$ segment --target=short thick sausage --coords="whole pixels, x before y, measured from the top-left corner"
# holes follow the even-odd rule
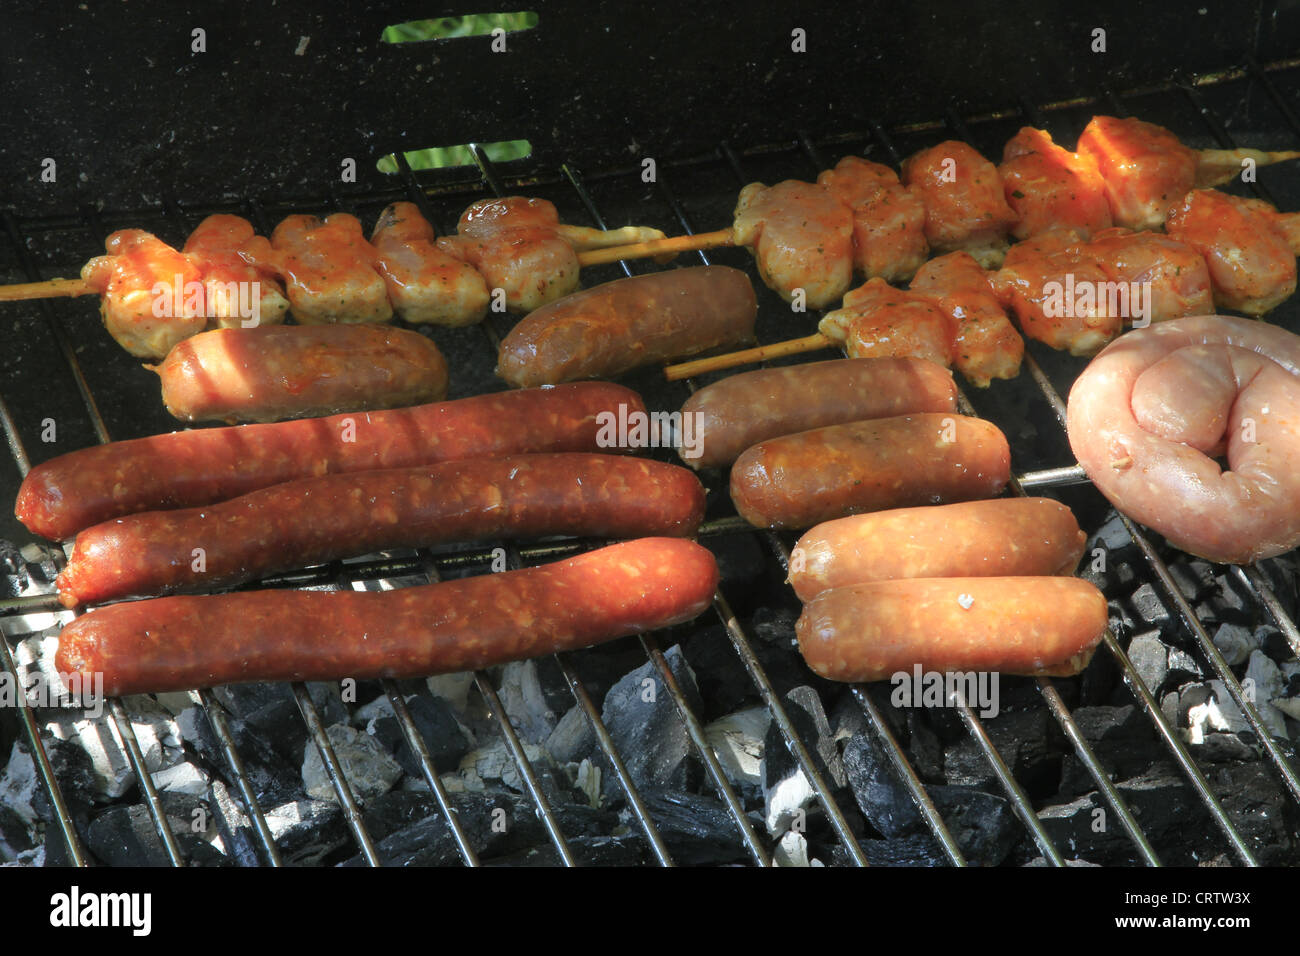
[[[419,547],[449,541],[560,534],[624,539],[651,535],[694,536],[704,512],[705,494],[698,480],[685,468],[649,460],[598,454],[544,454],[458,461],[406,469],[331,475],[277,485],[206,507],[130,515],[97,525],[79,534],[69,564],[58,577],[60,600],[69,607],[126,596],[222,588],[275,573],[343,557],[392,548]]]
[[[741,455],[731,469],[730,493],[740,515],[756,527],[801,528],[853,514],[892,508],[994,497],[1003,489],[1010,476],[1010,451],[1004,435],[988,421],[954,414],[930,413],[878,419],[812,430],[759,443]]]
[[[386,327],[361,325],[324,325],[216,329],[179,342],[154,370],[160,375],[163,401],[171,415],[183,421],[266,422],[292,418],[401,407],[444,399],[447,388],[447,364],[434,343],[419,333]]]
[[[375,592],[257,591],[225,595],[173,597],[119,604],[91,611],[63,628],[56,657],[57,670],[70,681],[102,672],[106,695],[159,692],[246,681],[406,678],[469,670],[577,648],[690,620],[709,606],[719,577],[712,553],[684,539],[648,538],[606,547],[555,564],[422,586]]]
[[[1019,675],[1062,676],[1077,674],[1087,665],[1109,622],[1106,599],[1094,585],[1074,577],[986,577],[982,578],[923,578],[867,583],[824,591],[806,606],[795,627],[801,651],[811,670],[828,679],[852,682],[881,680],[919,665],[925,671],[995,671]]]
[[[734,375],[704,388],[692,395],[682,407],[683,420],[693,415],[695,434],[701,437],[699,458],[689,458],[687,449],[682,449],[683,460],[692,467],[726,466],[735,460],[745,449],[764,440],[811,429],[867,419],[922,412],[956,411],[956,387],[950,371],[935,363],[915,358],[866,358],[836,360],[760,370]]]
[[[32,469],[19,490],[15,513],[28,529],[50,539],[63,539],[104,520],[141,511],[195,506],[232,498],[260,488],[313,475],[406,467],[460,459],[536,452],[601,451],[599,417],[622,406],[645,413],[644,403],[633,390],[607,383],[582,383],[547,389],[486,395],[411,408],[277,423],[191,430],[97,446],[62,455]]]
[[[835,520],[816,526],[801,537],[791,555],[790,582],[801,600],[808,601],[824,590],[872,581],[904,578],[1060,575],[1073,573],[1084,550],[1086,538],[1069,508],[1048,498],[1006,498],[927,507],[898,509]]]
[[[502,342],[496,374],[512,385],[523,387],[615,376],[630,369],[752,339],[757,307],[753,285],[742,271],[722,266],[679,269],[618,280],[573,294],[534,311],[518,323]]]

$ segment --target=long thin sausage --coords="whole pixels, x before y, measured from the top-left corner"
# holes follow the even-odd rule
[[[132,595],[151,595],[226,587],[285,570],[390,548],[417,547],[448,541],[542,536],[556,534],[618,538],[649,536],[693,536],[703,516],[706,495],[697,478],[685,468],[649,460],[598,454],[544,454],[458,461],[398,470],[331,475],[280,484],[206,507],[141,513],[105,522],[79,533],[70,561],[58,579],[60,599],[68,607]]]
[[[991,671],[1034,676],[1070,676],[1085,668],[1109,624],[1106,599],[1094,585],[1074,577],[986,577],[982,578],[921,578],[867,583],[825,591],[807,604],[795,627],[801,651],[811,670],[828,679],[852,682],[881,680],[919,665],[925,671]]]
[[[553,388],[486,395],[411,408],[286,422],[184,431],[98,446],[66,454],[33,468],[19,490],[15,513],[28,529],[50,539],[63,539],[104,520],[141,511],[195,506],[232,498],[260,488],[314,475],[397,468],[475,457],[495,457],[519,453],[601,450],[599,415],[618,411],[620,404],[644,414],[645,405],[634,391],[608,383],[583,383]]]
[[[997,496],[1010,477],[1010,451],[1004,435],[990,422],[955,414],[929,413],[871,420],[816,429],[763,442],[747,450],[732,467],[730,485],[732,499],[740,515],[756,527],[806,528],[820,522],[864,512]]]
[[[722,265],[679,269],[622,279],[579,292],[539,308],[520,321],[501,343],[497,374],[514,386],[523,387],[613,376],[643,365],[693,354],[707,349],[751,340],[757,311],[756,297],[750,280],[743,272]]]
[[[834,520],[816,526],[802,536],[791,554],[790,582],[801,600],[808,601],[824,590],[872,581],[903,578],[1059,575],[1073,573],[1084,550],[1086,539],[1070,509],[1046,497],[997,499],[915,508],[903,508]]]
[[[684,539],[648,538],[619,544],[541,567],[381,592],[258,591],[225,595],[172,597],[114,605],[89,612],[63,628],[56,657],[57,670],[69,680],[103,674],[103,690],[109,696],[186,689],[246,681],[405,678],[468,670],[586,646],[687,621],[707,609],[719,582],[716,561],[709,550]]]
[[[691,415],[701,454],[693,459],[685,446],[680,452],[685,462],[693,467],[728,466],[746,449],[766,439],[846,422],[921,412],[956,411],[956,387],[950,371],[935,363],[915,358],[840,359],[736,374],[697,391],[682,407],[683,422]]]
[[[160,376],[163,402],[170,414],[183,421],[265,422],[350,411],[387,409],[442,400],[446,395],[448,380],[446,361],[432,341],[416,332],[374,325],[323,325],[217,329],[193,336],[177,344],[154,370]]]

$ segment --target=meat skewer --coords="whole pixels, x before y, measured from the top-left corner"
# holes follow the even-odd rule
[[[1152,322],[1210,312],[1215,305],[1259,315],[1294,293],[1300,238],[1295,214],[1281,214],[1265,203],[1237,198],[1211,190],[1192,190],[1170,212],[1169,235],[1112,228],[1083,243],[1071,232],[1051,232],[1014,245],[1000,271],[986,274],[992,295],[964,283],[945,295],[954,326],[946,340],[935,306],[946,301],[942,284],[922,274],[910,291],[895,290],[876,279],[846,295],[843,308],[823,316],[817,335],[668,367],[664,375],[673,380],[784,355],[843,345],[852,357],[911,354],[953,364],[975,384],[986,385],[989,377],[1009,377],[1018,365],[1015,347],[990,311],[991,326],[972,326],[979,305],[991,310],[993,300],[1014,314],[1023,335],[1078,355],[1092,354],[1119,332],[1124,320],[1141,312]],[[950,345],[962,329],[971,329],[970,341],[982,345],[963,351]],[[954,273],[953,254],[926,265],[937,273]],[[1134,288],[1150,288],[1150,301],[1136,303],[1126,300]],[[1125,292],[1120,309],[1099,291]],[[1092,290],[1089,296],[1073,295],[1074,290]]]
[[[395,203],[384,211],[369,242],[355,217],[343,213],[327,217],[291,216],[279,224],[269,240],[254,235],[252,225],[237,216],[213,215],[198,226],[181,253],[142,230],[123,230],[108,237],[108,253],[86,264],[81,280],[60,280],[0,287],[0,301],[100,293],[105,326],[123,347],[139,357],[161,359],[179,341],[208,327],[280,323],[290,302],[300,324],[388,321],[395,311],[407,321],[459,325],[477,322],[487,313],[490,289],[502,288],[506,309],[525,313],[574,289],[588,250],[663,237],[661,230],[635,226],[607,231],[561,224],[550,202],[510,197],[477,202],[464,212],[457,235],[438,239],[413,203]]]

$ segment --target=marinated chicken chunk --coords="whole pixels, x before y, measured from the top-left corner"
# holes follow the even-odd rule
[[[272,272],[254,267],[239,256],[238,249],[255,235],[253,227],[247,220],[233,215],[217,214],[205,218],[189,236],[183,251],[201,271],[205,298],[205,311],[211,327],[249,327],[254,317],[257,325],[275,325],[283,322],[289,303],[279,282]],[[251,314],[254,294],[256,297],[256,316]]]
[[[969,145],[956,141],[946,141],[907,158],[902,165],[902,181],[923,201],[926,212],[925,234],[930,246],[940,253],[961,250],[967,251],[985,268],[997,268],[1006,253],[1008,233],[1017,220],[1016,213],[1007,205],[1001,179],[996,168]]]
[[[387,207],[380,216],[370,241],[380,254],[375,264],[386,283],[392,307],[407,322],[459,326],[481,321],[486,314],[490,295],[483,276],[469,264],[448,254],[436,245],[434,230],[412,202],[398,202]]]
[[[748,185],[740,193],[733,226],[735,244],[750,248],[763,281],[788,302],[793,302],[799,289],[803,290],[806,307],[821,310],[836,303],[851,286],[854,261],[853,239],[854,223],[851,209],[830,191],[812,183],[788,180],[769,187],[759,182]]]
[[[993,288],[990,276],[969,253],[958,251],[931,260],[922,267],[911,284],[911,290],[932,296],[953,321],[953,365],[974,386],[987,387],[993,378],[1008,379],[1018,376],[1024,351],[1024,342],[1009,320]]]
[[[997,168],[1003,184],[1006,201],[1019,218],[1010,232],[1015,239],[1022,240],[1056,229],[1070,230],[1084,238],[1113,225],[1104,182],[1097,164],[1091,156],[1073,153],[1054,143],[1048,132],[1025,126],[1006,144],[1002,165]]]
[[[247,262],[280,275],[285,281],[292,312],[300,324],[384,322],[390,320],[393,314],[384,280],[374,267],[379,254],[365,239],[359,220],[349,214],[337,213],[322,219],[307,215],[290,215],[276,227],[269,243],[264,237],[254,237],[241,247],[240,254]]]
[[[895,173],[887,167],[855,156],[841,158],[834,169],[819,173],[818,182],[851,208],[853,217],[854,264],[858,272],[868,279],[878,277],[891,282],[900,282],[909,280],[929,254],[929,245],[925,236],[925,208],[921,198],[902,185]]]
[[[142,358],[161,359],[180,341],[203,330],[207,323],[200,270],[190,259],[148,232],[136,228],[114,232],[105,242],[108,255],[92,258],[82,269],[81,278],[101,296],[101,315],[106,328],[115,340],[130,353]]]

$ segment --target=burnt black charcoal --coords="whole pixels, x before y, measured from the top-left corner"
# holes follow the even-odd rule
[[[1150,631],[1134,636],[1127,649],[1128,655],[1134,667],[1150,691],[1154,694],[1158,693],[1168,672],[1167,649],[1161,640],[1159,631]]]
[[[1021,785],[1031,797],[1048,795],[1056,791],[1059,781],[1064,740],[1061,731],[1044,708],[1033,711],[1006,713],[982,721],[983,726],[994,746]],[[945,773],[949,784],[991,791],[999,788],[996,775],[982,749],[973,738],[968,736],[949,749],[945,755]]]
[[[1126,700],[1131,698],[1122,677],[1122,670],[1114,655],[1104,647],[1100,647],[1093,655],[1089,663],[1079,677],[1076,705],[1097,705],[1114,703],[1118,700]],[[1058,690],[1067,685],[1058,683]]]
[[[1178,647],[1169,647],[1168,652],[1168,678],[1170,686],[1177,687],[1189,681],[1199,680],[1204,676],[1200,665],[1192,655]]]
[[[907,787],[898,775],[883,748],[871,732],[855,735],[845,744],[843,766],[853,795],[867,822],[882,836],[888,838],[899,837],[919,830],[924,821]]]
[[[222,685],[213,689],[213,694],[231,716],[238,719],[242,725],[253,730],[290,764],[300,764],[309,733],[290,687],[284,683],[257,682],[245,684]],[[347,717],[337,685],[315,682],[307,685],[312,701],[321,717],[324,726],[346,721]]]
[[[470,742],[455,719],[451,706],[443,698],[432,696],[425,691],[406,700],[407,708],[439,774],[454,771],[470,748]],[[406,773],[418,777],[422,775],[419,761],[411,750],[395,718],[382,718],[378,723],[390,719],[399,733],[396,755]]]
[[[23,818],[7,805],[0,803],[0,861],[13,859],[13,855],[34,848],[37,844],[34,833]]]
[[[863,839],[858,841],[869,864],[875,866],[932,867],[951,865],[951,861],[929,833],[912,835],[892,840]],[[831,862],[837,866],[849,866],[854,864],[845,847],[836,845],[831,854]]]
[[[340,806],[334,801],[318,801],[305,798],[299,798],[264,809],[264,816],[284,862],[293,865],[318,865],[324,857],[339,848],[350,844],[351,839]]]
[[[1141,585],[1132,595],[1130,599],[1130,604],[1138,619],[1149,627],[1164,628],[1169,624],[1172,618],[1164,599],[1150,582]]]
[[[208,804],[212,810],[211,825],[215,826],[226,849],[226,854],[236,866],[257,866],[266,863],[255,847],[255,836],[252,825],[242,805],[231,791],[219,780],[212,780],[207,797]]]
[[[1216,609],[1219,620],[1248,625],[1255,623],[1255,614],[1250,600],[1243,592],[1242,586],[1229,574],[1218,574],[1215,579],[1219,587],[1219,593],[1208,602]]]
[[[828,720],[817,692],[812,687],[802,686],[793,689],[783,697],[782,703],[799,739],[804,745],[813,761],[815,767],[829,786],[845,786],[846,780],[845,773]],[[763,775],[763,789],[769,790],[782,780],[794,775],[799,767],[788,747],[777,723],[774,719],[769,725],[764,744]]]
[[[754,702],[757,692],[724,627],[717,625],[701,629],[681,644],[687,660],[696,675],[701,696],[705,702],[706,708],[700,719],[709,721],[741,709]],[[751,645],[761,658],[771,648],[755,640]]]
[[[602,718],[637,787],[660,787],[674,789],[690,789],[698,776],[697,758],[673,698],[653,660],[647,662],[618,681],[605,697]],[[698,715],[703,710],[693,675],[678,646],[673,646],[665,654],[668,665],[691,710]],[[611,773],[604,778],[606,797],[613,799],[620,790],[616,780]]]
[[[1179,590],[1191,604],[1212,597],[1217,591],[1217,585],[1214,579],[1213,565],[1200,559],[1187,558],[1174,560],[1168,564],[1169,571]]]
[[[795,649],[795,625],[799,615],[796,610],[785,608],[768,608],[764,607],[757,610],[749,620],[747,631],[758,642],[771,644],[782,648]]]
[[[1139,628],[1135,622],[1135,618],[1128,608],[1127,603],[1111,598],[1108,602],[1108,610],[1110,626],[1114,634],[1121,642],[1136,632]]]
[[[1286,638],[1279,628],[1270,624],[1264,624],[1255,628],[1254,639],[1257,646],[1272,660],[1280,664],[1295,659],[1296,655]]]
[[[982,866],[996,866],[1003,862],[1021,837],[1022,828],[1009,802],[1004,797],[963,787],[932,787],[929,792],[949,831],[969,863]]]
[[[147,808],[141,805],[111,807],[90,820],[86,835],[88,848],[100,861],[109,866],[168,866],[169,859]],[[160,798],[166,818],[182,856],[190,866],[216,866],[229,865],[231,861],[194,831],[191,824],[205,816],[210,823],[211,815],[206,802],[185,794],[161,793]]]
[[[1259,562],[1257,566],[1263,574],[1274,594],[1288,615],[1293,619],[1297,616],[1298,604],[1298,585],[1296,564],[1292,557],[1284,555],[1280,557]]]
[[[644,844],[633,836],[582,836],[566,839],[569,851],[579,865],[623,867],[640,865],[646,862]],[[536,846],[515,854],[490,861],[487,865],[496,866],[523,867],[531,866],[546,867],[557,867],[563,863],[555,847],[549,844]]]
[[[1116,564],[1135,554],[1137,549],[1129,532],[1118,514],[1114,513],[1102,524],[1089,543],[1089,550],[1095,546],[1101,546],[1106,550],[1107,564]]]
[[[753,593],[755,587],[768,571],[768,559],[756,535],[748,534],[730,534],[707,539],[707,544],[717,560],[720,577],[720,585],[729,593],[741,595],[747,592]]]
[[[1123,779],[1137,776],[1166,755],[1166,751],[1158,739],[1150,732],[1145,713],[1135,705],[1122,706],[1080,707],[1071,715],[1102,766],[1112,779]],[[1087,768],[1074,752],[1068,752],[1063,759],[1061,789],[1054,802],[1063,802],[1095,789],[1097,784]]]
[[[645,790],[641,794],[648,812],[674,861],[680,865],[716,865],[748,860],[749,856],[742,841],[741,832],[731,814],[721,802],[710,797],[670,790]],[[642,831],[636,819],[628,819],[626,825],[637,833]]]
[[[26,569],[26,564],[17,546],[11,541],[4,539],[0,539],[0,580],[4,581],[4,596],[11,597],[19,595],[30,584],[30,579]]]
[[[936,782],[943,780],[943,747],[929,720],[930,712],[913,708],[907,714],[907,725],[910,733],[907,748],[907,754],[914,769],[923,781]]]
[[[538,744],[544,741],[555,727],[558,716],[548,703],[547,696],[543,689],[537,660],[526,660],[507,664],[502,668],[497,690],[504,709],[520,738],[526,742]]]
[[[231,736],[244,766],[245,773],[260,804],[273,806],[302,797],[300,770],[302,755],[301,750],[292,762],[281,754],[268,737],[268,732],[256,729],[239,719],[227,718]],[[229,786],[237,786],[207,716],[196,707],[182,712],[177,720],[183,739],[192,746]]]

